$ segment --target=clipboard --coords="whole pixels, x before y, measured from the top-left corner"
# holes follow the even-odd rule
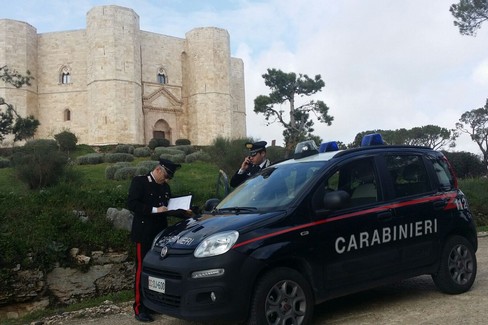
[[[191,205],[192,195],[190,194],[191,195],[187,195],[170,198],[167,206],[168,210],[179,210],[177,209],[189,210]]]

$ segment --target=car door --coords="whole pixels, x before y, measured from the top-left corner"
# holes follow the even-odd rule
[[[439,253],[439,235],[440,218],[447,201],[444,195],[436,190],[427,168],[430,162],[420,153],[413,153],[398,152],[384,155],[385,168],[391,178],[392,190],[388,192],[393,213],[393,218],[391,223],[392,237],[400,253],[401,261],[398,265],[398,272],[406,272],[433,264]]]
[[[317,242],[323,263],[325,290],[329,292],[338,291],[348,291],[348,288],[356,288],[385,277],[393,273],[400,259],[397,249],[392,246],[387,233],[384,229],[389,228],[392,217],[392,211],[384,203],[381,176],[377,168],[377,156],[372,156],[348,160],[338,166],[325,176],[324,180],[318,186],[312,198],[312,205],[316,215],[316,225],[313,238]],[[338,210],[329,210],[320,206],[324,193],[334,191],[346,191],[350,198],[349,202]]]

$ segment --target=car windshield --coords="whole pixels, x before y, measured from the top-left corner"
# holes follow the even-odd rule
[[[314,161],[289,164],[280,164],[268,167],[256,176],[249,179],[224,198],[222,202],[217,206],[217,210],[239,213],[251,213],[259,211],[272,209],[275,210],[290,204],[302,191],[309,180],[316,175],[318,170],[324,166],[325,161]]]

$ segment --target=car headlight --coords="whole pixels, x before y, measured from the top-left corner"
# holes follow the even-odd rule
[[[236,231],[228,231],[226,232],[218,233],[210,236],[201,242],[195,250],[193,255],[197,258],[207,257],[220,255],[225,253],[230,250],[237,240],[240,234]]]

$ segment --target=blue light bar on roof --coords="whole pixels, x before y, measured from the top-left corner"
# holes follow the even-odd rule
[[[321,144],[319,148],[319,153],[335,151],[337,151],[339,150],[338,145],[336,141],[329,141],[331,142],[326,142]]]
[[[372,134],[369,134],[364,136],[361,142],[361,147],[366,146],[380,145],[384,145],[384,142],[381,135],[382,134],[376,133]]]

